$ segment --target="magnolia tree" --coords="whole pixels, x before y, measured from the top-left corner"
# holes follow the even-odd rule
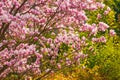
[[[100,42],[100,43],[104,43],[106,42],[106,38],[102,35],[98,37],[96,36],[98,32],[105,32],[109,27],[106,23],[102,22],[100,22],[97,24],[94,23],[91,25],[86,22],[90,19],[86,17],[86,11],[94,11],[98,9],[99,9],[103,10],[105,6],[101,1],[97,2],[96,0],[0,0],[0,79],[2,79],[13,74],[15,75],[22,76],[30,76],[34,77],[39,76],[39,79],[52,72],[74,65],[80,65],[80,61],[81,61],[86,57],[88,56],[86,52],[83,51],[88,50],[92,51],[93,44]],[[108,7],[105,11],[105,15],[106,15],[111,11]],[[114,29],[109,32],[111,36],[115,35]],[[100,18],[101,17],[99,13],[98,18]]]

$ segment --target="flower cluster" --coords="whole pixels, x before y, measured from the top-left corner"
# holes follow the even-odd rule
[[[98,26],[99,31],[107,31],[105,30],[109,28],[109,26],[108,25],[102,22],[99,22],[99,28]]]
[[[106,38],[103,36],[99,37],[101,38],[92,38],[92,41],[95,42],[99,42],[106,43]]]
[[[116,35],[116,33],[112,28],[109,33],[110,36],[112,36]]]
[[[40,61],[42,57],[42,54],[40,54],[36,51],[35,46],[36,45],[30,45],[21,43],[19,46],[17,46],[15,50],[11,49],[9,50],[6,48],[0,52],[0,69],[2,72],[0,75],[0,77],[4,77],[8,74],[12,72],[21,73],[27,72],[31,72],[32,70],[32,73],[36,74],[40,73],[39,66],[40,68]],[[33,58],[31,57],[36,58],[33,62],[31,61],[32,62],[28,61]],[[4,69],[5,67],[5,71]]]

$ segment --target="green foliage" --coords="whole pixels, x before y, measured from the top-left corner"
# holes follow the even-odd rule
[[[105,76],[110,80],[119,80],[120,78],[120,66],[119,68],[120,64],[120,43],[117,44],[115,43],[114,42],[119,39],[116,37],[112,38],[109,38],[108,41],[104,47],[102,46],[96,47],[96,53],[95,55],[91,55],[88,59],[88,64],[86,65],[90,68],[94,68],[94,66],[99,66],[98,72],[102,75],[100,76]]]
[[[112,28],[116,28],[115,19],[115,13],[112,9],[109,13],[110,14],[104,15],[104,11],[108,8],[107,7],[106,5],[105,8],[101,10],[102,9],[99,9],[95,11],[88,11],[87,13],[88,19],[89,17],[88,23],[92,24],[93,23],[99,24],[97,23],[101,22],[104,22],[110,26]],[[101,18],[99,19],[97,19],[97,15],[100,14],[101,16]],[[91,15],[92,15],[92,16],[91,17]]]
[[[113,11],[114,9],[115,14],[114,14],[116,21],[116,22],[120,24],[120,18],[119,20],[120,14],[120,0],[104,0],[104,3],[109,6],[110,6]]]

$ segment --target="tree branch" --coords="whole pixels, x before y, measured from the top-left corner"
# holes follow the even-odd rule
[[[22,4],[16,9],[13,15],[15,16],[18,12],[21,7],[28,1],[26,0],[24,0]]]

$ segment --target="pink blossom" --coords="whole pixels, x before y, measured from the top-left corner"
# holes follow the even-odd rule
[[[105,23],[103,22],[99,22],[98,27],[99,32],[100,31],[104,31],[108,28],[110,27]]]
[[[104,15],[106,15],[110,12],[106,10],[105,12],[104,10]]]
[[[61,66],[59,62],[57,65],[58,69],[61,69]]]
[[[103,36],[102,35],[99,39],[100,42],[106,43],[106,38]]]
[[[111,29],[109,32],[110,37],[111,36],[115,36],[116,34],[116,32],[115,31]]]
[[[98,14],[97,17],[97,19],[101,19],[102,18],[101,14]]]
[[[37,41],[38,39],[38,37],[34,37],[34,40]]]

